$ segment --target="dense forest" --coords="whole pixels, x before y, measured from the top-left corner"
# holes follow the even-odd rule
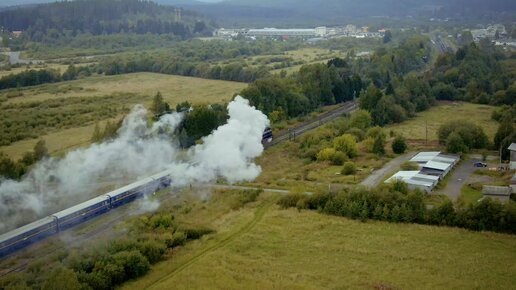
[[[117,1],[103,0],[79,0],[53,3],[7,10],[0,12],[0,26],[10,31],[24,31],[24,37],[32,41],[51,41],[60,37],[70,37],[85,33],[95,35],[125,33],[125,32],[140,34],[150,33],[157,34],[172,34],[183,38],[187,38],[195,34],[210,35],[213,28],[206,20],[194,12],[183,10],[181,20],[176,23],[175,14],[175,7],[169,6],[161,6],[153,2],[137,0],[121,0]]]

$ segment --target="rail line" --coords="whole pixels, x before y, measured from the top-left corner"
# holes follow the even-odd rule
[[[273,141],[265,145],[265,149],[269,148],[288,140],[292,140],[306,132],[312,130],[338,118],[344,114],[352,112],[357,109],[357,105],[355,101],[350,101],[335,109],[327,112],[321,115],[316,119],[309,120],[293,128],[283,132],[274,137]],[[105,222],[96,229],[83,234],[78,235],[72,239],[71,244],[72,246],[85,239],[89,239],[102,233],[109,229],[114,225],[118,223],[126,217],[131,215],[131,212],[115,215],[115,217]],[[13,267],[0,272],[0,278],[11,274],[20,272],[26,269],[29,265],[29,261],[24,261],[24,262]],[[43,252],[42,256],[47,256],[55,253],[62,248],[54,248]],[[275,190],[266,190],[285,194],[289,191]],[[6,258],[15,256],[20,253],[13,253],[3,258]],[[175,195],[170,195],[161,200],[164,201],[173,197]]]
[[[291,129],[284,131],[277,135],[273,137],[273,141],[265,145],[265,149],[269,148],[278,144],[285,141],[294,139],[298,136],[308,131],[312,130],[325,124],[336,119],[344,114],[352,112],[357,109],[357,105],[356,101],[351,101],[345,103],[341,106],[331,111],[325,113],[321,115],[316,119],[307,121]]]

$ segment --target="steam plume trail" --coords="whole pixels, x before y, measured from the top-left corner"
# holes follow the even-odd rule
[[[265,115],[253,107],[249,106],[249,102],[238,95],[228,106],[229,121],[203,139],[203,143],[192,148],[188,152],[186,160],[178,158],[180,151],[175,140],[164,132],[174,131],[182,121],[183,115],[179,113],[168,114],[149,127],[146,120],[147,110],[138,104],[125,119],[116,139],[70,152],[63,159],[49,158],[39,162],[21,182],[6,180],[0,183],[0,233],[93,197],[102,192],[101,183],[110,180],[136,180],[164,170],[170,170],[174,185],[181,186],[196,182],[210,182],[222,177],[232,183],[256,178],[262,169],[252,161],[263,152],[261,137],[269,121]]]

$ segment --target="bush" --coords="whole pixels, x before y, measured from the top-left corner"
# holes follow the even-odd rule
[[[191,228],[182,230],[186,235],[188,240],[193,240],[198,239],[205,235],[210,234],[214,232],[212,229],[204,228]]]
[[[336,153],[331,157],[331,163],[334,165],[343,165],[346,160],[348,160],[348,156],[344,153],[339,151],[338,152],[334,152]]]
[[[149,271],[150,267],[149,261],[139,251],[136,250],[132,251],[123,251],[116,254],[113,257],[116,262],[116,264],[121,266],[124,270],[127,277],[131,279],[139,277],[145,274]]]
[[[465,147],[460,149],[465,150],[465,151],[458,150],[457,152],[466,152],[470,149],[479,149],[486,148],[488,144],[488,138],[481,127],[475,124],[471,123],[467,121],[462,121],[460,122],[454,121],[443,124],[439,127],[438,131],[438,135],[440,144],[448,144],[448,139],[452,133],[454,133],[459,136],[463,143]],[[454,136],[455,141],[459,143],[457,138]]]
[[[454,132],[450,134],[446,140],[446,143],[447,151],[451,153],[466,153],[470,150],[468,148],[459,134],[455,132]]]
[[[166,245],[156,241],[146,241],[140,244],[139,243],[138,248],[142,255],[143,254],[151,264],[153,264],[159,261],[165,252],[166,250]]]
[[[279,201],[277,203],[280,207],[284,209],[292,207],[296,207],[296,206],[300,200],[305,198],[305,195],[304,195],[300,193],[291,193],[281,197]]]
[[[384,155],[385,153],[385,142],[386,144],[385,138],[381,136],[377,136],[374,140],[373,147],[373,153],[377,154],[378,155]]]
[[[344,134],[344,135],[338,137],[334,139],[333,144],[333,148],[336,150],[344,153],[350,158],[356,157],[358,153],[358,151],[355,137],[352,135],[348,134]]]
[[[317,160],[320,161],[330,161],[337,151],[333,148],[324,148],[326,149],[322,149],[317,155]]]
[[[400,136],[397,136],[394,140],[392,144],[392,148],[393,152],[397,154],[401,154],[405,152],[407,148],[407,145],[404,137]]]
[[[357,169],[357,168],[354,162],[348,161],[350,162],[346,162],[343,167],[341,173],[344,175],[352,175],[356,173]]]
[[[183,232],[175,232],[171,237],[170,239],[166,240],[167,246],[167,247],[172,248],[179,246],[183,246],[187,241],[187,235]]]

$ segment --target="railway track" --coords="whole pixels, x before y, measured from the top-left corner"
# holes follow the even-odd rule
[[[344,114],[352,112],[358,108],[356,101],[351,101],[345,103],[341,106],[331,111],[325,113],[321,115],[315,120],[310,120],[294,128],[283,131],[273,137],[273,141],[265,145],[265,149],[269,148],[282,142],[295,139],[298,136],[308,131],[312,130],[325,124],[336,119]]]
[[[343,104],[342,106],[327,112],[321,115],[316,119],[309,120],[291,129],[282,132],[276,136],[274,138],[272,142],[265,145],[265,149],[269,148],[288,140],[293,140],[298,136],[308,131],[312,130],[336,119],[344,114],[352,112],[357,109],[357,104],[354,100]],[[86,239],[94,238],[94,237],[107,231],[133,213],[127,210],[122,213],[116,209],[111,212],[115,212],[114,216],[95,229],[72,237],[69,241],[68,247],[76,246]],[[29,265],[30,260],[28,259],[15,266],[5,269],[0,269],[0,278],[7,276],[7,275],[20,272],[26,269]],[[42,256],[46,256],[57,253],[62,248],[58,247],[43,251]],[[160,200],[164,201],[174,197],[176,195],[170,194]],[[5,258],[15,257],[19,252],[8,255]],[[278,190],[278,192],[285,193],[285,192]],[[37,246],[38,242],[32,246]],[[59,234],[55,236],[59,238]]]

